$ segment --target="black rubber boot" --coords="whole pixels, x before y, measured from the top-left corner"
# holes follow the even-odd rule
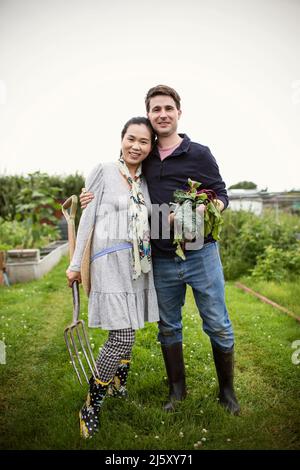
[[[127,382],[128,374],[130,366],[130,360],[121,360],[115,375],[112,381],[109,385],[107,391],[107,396],[111,397],[126,398],[128,394],[126,386]]]
[[[164,410],[168,412],[176,410],[175,409],[176,402],[181,401],[186,397],[186,393],[185,372],[183,355],[182,342],[178,343],[175,343],[171,345],[161,345],[163,355],[167,373],[169,385],[169,400],[164,406]]]
[[[110,382],[106,383],[102,382],[98,379],[92,377],[89,382],[90,386],[86,401],[79,413],[80,425],[80,431],[81,437],[87,439],[92,437],[99,429],[100,422],[99,417],[100,410],[107,391],[108,386]]]
[[[225,352],[217,348],[213,345],[212,347],[215,365],[219,383],[219,400],[221,405],[230,413],[234,415],[238,415],[240,411],[240,406],[236,397],[233,384],[234,372],[234,349],[228,352]]]

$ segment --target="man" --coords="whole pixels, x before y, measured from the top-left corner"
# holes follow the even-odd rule
[[[184,399],[186,395],[185,373],[182,343],[182,307],[185,301],[186,285],[192,286],[196,304],[203,322],[203,330],[209,335],[219,384],[219,401],[231,414],[239,414],[240,408],[233,387],[234,353],[234,336],[225,303],[224,292],[224,277],[217,244],[210,235],[204,239],[203,248],[196,250],[185,250],[185,261],[176,255],[172,235],[165,239],[160,231],[160,236],[152,239],[152,253],[154,280],[157,293],[160,317],[158,337],[160,341],[169,383],[169,401],[164,407],[166,411],[174,410],[176,402]],[[201,188],[213,190],[216,194],[220,211],[228,206],[228,198],[225,184],[221,178],[217,164],[208,147],[192,142],[187,135],[177,133],[178,121],[181,115],[180,97],[176,91],[169,86],[159,85],[148,90],[145,102],[148,117],[157,135],[157,142],[150,155],[143,163],[143,173],[147,182],[152,204],[159,205],[168,204],[174,200],[174,191],[186,186],[188,178],[201,182]],[[83,204],[90,199],[80,197]]]

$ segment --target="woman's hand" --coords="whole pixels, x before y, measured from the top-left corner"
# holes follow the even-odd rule
[[[80,205],[82,209],[85,209],[90,202],[91,202],[94,197],[94,194],[90,192],[87,192],[85,188],[82,188],[82,189],[81,193],[79,197],[80,201]]]
[[[72,287],[73,282],[76,280],[80,283],[81,283],[81,276],[80,272],[68,270],[67,269],[66,274],[68,282],[68,286],[71,287]]]

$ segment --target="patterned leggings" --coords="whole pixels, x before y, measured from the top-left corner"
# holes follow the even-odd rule
[[[114,377],[121,360],[124,359],[130,360],[135,337],[135,330],[128,328],[129,329],[113,330],[109,332],[108,338],[101,350],[96,361],[97,368],[99,373],[100,380],[105,383],[110,381]]]

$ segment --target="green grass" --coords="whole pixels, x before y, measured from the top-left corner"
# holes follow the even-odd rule
[[[162,405],[167,396],[167,385],[159,345],[156,338],[157,326],[153,324],[138,332],[128,384],[130,396],[127,400],[109,398],[105,402],[102,413],[102,428],[96,437],[87,442],[79,439],[78,412],[86,396],[86,387],[80,387],[68,359],[62,333],[65,326],[70,322],[72,306],[71,293],[66,284],[64,273],[67,262],[65,258],[49,275],[40,281],[0,289],[0,336],[7,346],[7,365],[0,365],[1,382],[0,391],[1,404],[0,449],[130,449],[163,450],[167,449],[192,450],[196,442],[201,441],[201,449],[300,449],[300,408],[299,397],[300,367],[291,362],[293,340],[300,339],[300,325],[289,317],[236,288],[233,283],[228,283],[226,293],[228,306],[236,335],[236,388],[242,408],[241,417],[229,416],[218,404],[216,378],[209,341],[201,329],[201,324],[190,290],[188,290],[184,314],[184,349],[187,371],[188,396],[173,415],[162,412]],[[283,297],[273,299],[299,314],[299,296],[291,295],[299,288],[295,285],[283,293]],[[97,352],[105,340],[107,333],[96,329],[88,331]],[[87,301],[82,293],[82,311],[86,319]],[[268,295],[266,283],[263,293]]]
[[[247,277],[240,280],[247,286],[255,290],[259,293],[267,297],[282,306],[286,308],[298,316],[300,316],[300,280],[297,282],[282,282],[278,283],[274,281],[264,282],[266,281],[254,281],[252,277]]]

